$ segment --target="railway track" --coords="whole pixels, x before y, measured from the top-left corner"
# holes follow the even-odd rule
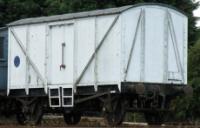
[[[22,126],[23,125],[18,125],[16,121],[14,119],[12,120],[4,119],[0,121],[0,128],[56,128],[73,127],[109,127],[103,118],[97,118],[91,117],[93,118],[84,117],[82,118],[80,123],[79,124],[74,126],[66,125],[64,121],[63,120],[62,116],[46,116],[44,120],[43,120],[41,125],[39,126],[34,126],[30,124]],[[195,124],[175,123],[172,123],[164,124],[160,126],[150,126],[146,123],[127,122],[126,122],[123,122],[123,124],[117,127],[123,127],[140,128],[200,128],[200,124],[197,123]]]
[[[108,126],[103,126],[89,125],[91,126],[87,125],[83,125],[69,126],[65,125],[67,126],[52,126],[48,125],[34,126],[29,125],[23,126],[11,124],[3,124],[5,125],[0,125],[1,128],[65,128],[70,127],[68,128],[74,127],[78,128],[87,127],[110,127]],[[139,128],[199,128],[200,126],[200,125],[170,125],[154,126],[150,126],[141,124],[137,124],[127,125],[129,126],[122,124],[124,125],[118,126],[118,127]]]

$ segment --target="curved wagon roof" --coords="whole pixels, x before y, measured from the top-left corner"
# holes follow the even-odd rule
[[[143,6],[157,6],[162,7],[169,8],[182,15],[187,17],[183,11],[179,10],[172,6],[164,4],[158,3],[140,3],[142,4],[129,5],[115,8],[111,8],[98,10],[89,11],[74,13],[70,13],[58,15],[48,16],[39,17],[31,18],[22,19],[17,21],[12,22],[7,26],[14,26],[30,24],[42,23],[49,22],[60,21],[72,19],[82,18],[96,16],[106,15],[117,14],[121,13],[131,8],[133,8]]]

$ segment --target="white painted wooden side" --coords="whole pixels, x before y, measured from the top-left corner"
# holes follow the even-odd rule
[[[108,84],[119,83],[120,79],[120,61],[121,51],[120,53],[121,41],[121,18],[119,18],[108,35],[101,48],[97,55],[97,83],[100,84]],[[105,31],[107,31],[109,27],[113,22],[116,15],[115,16],[109,17],[98,17],[97,20],[97,46],[98,44],[105,33]]]
[[[37,68],[38,66],[39,71],[43,78],[45,78],[45,48],[46,34],[46,30],[45,26],[40,24],[35,24],[37,25],[32,25],[27,27],[28,31],[27,34],[27,49],[28,53],[34,62]],[[37,74],[34,70],[32,66],[28,63],[27,64],[28,68],[26,72],[27,72],[27,83],[29,88],[42,88],[44,87],[43,84],[39,78]]]
[[[93,16],[92,18],[88,18],[78,19],[76,21],[76,43],[75,41],[76,47],[75,53],[76,57],[75,56],[76,60],[75,62],[76,64],[76,71],[77,69],[76,76],[76,81],[86,66],[90,58],[94,52],[95,48],[95,19]],[[94,85],[95,78],[94,71],[94,59],[84,74],[82,79],[81,79],[79,84],[88,85]]]
[[[156,5],[143,6],[135,7],[125,11],[118,15],[119,14],[106,15],[68,20],[64,21],[15,26],[11,26],[9,29],[9,43],[8,90],[13,89],[26,89],[28,93],[29,88],[46,88],[46,83],[50,87],[66,87],[74,85],[77,81],[77,86],[86,86],[91,85],[96,87],[100,85],[119,84],[126,81],[131,82],[162,83],[187,84],[187,17],[180,13],[174,10]],[[20,64],[17,68],[14,64],[14,59],[16,56],[20,56]],[[65,43],[64,54],[62,56],[62,43]],[[18,42],[21,42],[26,52],[24,53]],[[64,56],[64,60],[65,68],[60,68]],[[102,42],[102,44],[97,51],[97,48]],[[97,53],[93,56],[95,49]],[[11,30],[15,32],[14,36]],[[104,38],[105,36],[105,41],[101,42]],[[30,59],[33,64],[28,61]]]
[[[11,88],[16,89],[20,89],[25,88],[26,78],[26,58],[22,51],[21,50],[20,46],[16,43],[16,39],[9,32],[9,59],[8,57],[9,64],[8,68],[9,72],[8,79],[8,85],[9,89]],[[17,35],[20,39],[24,46],[26,47],[26,26],[19,26],[21,27],[16,27],[12,30],[17,31]],[[20,66],[16,68],[14,65],[14,58],[17,56],[21,57],[20,58]]]

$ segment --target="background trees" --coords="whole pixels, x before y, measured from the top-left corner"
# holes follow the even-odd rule
[[[74,12],[89,10],[100,9],[112,7],[116,7],[133,4],[144,2],[154,2],[167,4],[173,6],[174,6],[180,10],[182,10],[189,18],[189,45],[193,45],[196,41],[198,38],[197,31],[198,31],[195,25],[195,22],[197,18],[193,16],[193,10],[197,8],[198,7],[198,3],[193,3],[192,0],[0,0],[0,26],[3,26],[8,23],[16,20],[29,17],[33,17],[51,15],[67,13]]]
[[[83,11],[88,10],[101,9],[105,8],[122,6],[126,5],[139,3],[144,2],[155,2],[168,4],[176,7],[181,10],[185,12],[189,18],[189,44],[192,45],[194,44],[198,37],[196,33],[197,32],[197,28],[195,26],[196,17],[193,17],[192,11],[198,7],[198,3],[193,3],[192,0],[0,0],[0,26],[3,26],[8,23],[16,20],[28,17],[44,16],[49,15],[61,14],[65,13]]]

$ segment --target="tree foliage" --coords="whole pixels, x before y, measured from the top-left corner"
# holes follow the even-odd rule
[[[176,112],[176,118],[184,120],[187,119],[191,121],[197,120],[198,119],[199,121],[200,115],[199,116],[200,110],[199,108],[200,104],[200,67],[200,40],[198,40],[194,45],[190,47],[189,51],[188,66],[189,64],[188,73],[189,86],[190,84],[193,88],[193,96],[191,97],[185,97],[181,96],[176,99],[174,104],[173,106]]]
[[[16,20],[28,17],[33,17],[51,15],[67,13],[74,12],[89,10],[100,9],[112,7],[116,7],[133,4],[144,2],[152,2],[168,4],[169,5],[174,6],[180,10],[182,10],[189,18],[189,44],[192,45],[195,43],[198,38],[197,33],[198,29],[195,27],[196,17],[193,16],[193,10],[197,8],[198,7],[198,3],[193,3],[192,0],[0,0],[0,26],[3,26],[8,23]]]

